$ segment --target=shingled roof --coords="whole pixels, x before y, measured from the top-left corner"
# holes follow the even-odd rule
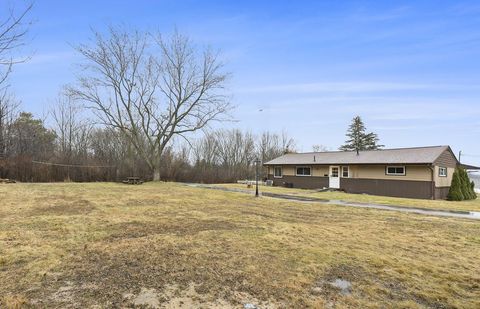
[[[288,153],[263,164],[266,165],[299,165],[326,164],[330,165],[335,164],[432,164],[446,150],[451,148],[448,146],[431,146],[425,147],[402,148],[364,151],[360,151],[358,155],[355,151],[312,152],[306,153]]]

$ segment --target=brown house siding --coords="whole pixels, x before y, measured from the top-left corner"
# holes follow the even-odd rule
[[[435,199],[446,199],[449,190],[449,186],[451,185],[452,178],[456,165],[457,167],[458,161],[452,152],[449,148],[444,151],[441,154],[435,161],[433,164],[435,169],[434,173],[435,189]],[[443,167],[447,168],[447,176],[443,177],[439,176],[439,167]]]
[[[375,195],[410,198],[432,199],[433,182],[429,181],[395,180],[369,179],[349,178],[340,178],[340,189],[348,193],[362,193]],[[294,188],[315,189],[323,188],[329,186],[329,177],[301,176],[284,176],[281,178],[275,178],[270,174],[267,179],[273,180],[273,186],[284,186],[284,183],[292,183]],[[444,199],[448,193],[448,187],[446,188],[435,188],[435,198],[440,199]]]
[[[329,186],[329,177],[307,176],[289,176],[285,175],[281,178],[274,178],[272,174],[268,175],[268,179],[273,181],[274,186],[284,186],[284,183],[292,183],[294,188],[313,189],[323,188]]]
[[[435,187],[435,199],[446,199],[449,192],[450,187]]]
[[[447,149],[435,160],[434,165],[438,166],[447,167],[456,167],[457,165],[457,159],[449,149]]]
[[[411,198],[432,199],[432,181],[393,180],[367,179],[351,178],[341,178],[340,183],[341,189],[348,193],[363,193],[376,195]]]

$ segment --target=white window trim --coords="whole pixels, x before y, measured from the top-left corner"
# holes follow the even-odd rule
[[[295,168],[295,172],[296,176],[303,177],[308,177],[312,176],[312,170],[311,166],[296,166]],[[303,175],[297,174],[298,167],[299,168],[309,168],[310,170],[310,174],[308,175]]]
[[[341,166],[341,177],[344,178],[350,178],[349,166]],[[347,169],[347,176],[344,176],[343,171],[344,173],[344,167],[348,168]]]
[[[445,167],[439,167],[438,174],[439,177],[448,177],[448,169]],[[445,174],[442,174],[441,171],[444,170],[445,172]]]
[[[393,176],[406,176],[406,167],[404,166],[397,166],[389,165],[391,166],[386,166],[386,167],[385,171],[386,175]],[[403,168],[403,172],[404,171],[402,174],[396,173],[389,173],[388,170],[390,168]]]
[[[283,178],[283,167],[281,166],[274,166],[273,171],[274,178]],[[276,175],[275,170],[275,169],[279,168],[280,168],[280,174],[282,175],[278,176]]]

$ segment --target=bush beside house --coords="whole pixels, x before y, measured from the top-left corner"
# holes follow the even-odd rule
[[[467,173],[465,169],[461,168],[456,168],[452,178],[450,189],[448,194],[447,199],[453,201],[471,200],[478,198],[474,190],[474,183],[469,178]]]

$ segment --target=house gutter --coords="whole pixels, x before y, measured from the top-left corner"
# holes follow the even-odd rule
[[[432,196],[432,200],[435,200],[435,184],[434,177],[435,169],[433,164],[432,163],[429,167],[429,168],[431,172],[431,181],[432,179],[431,183],[432,185],[431,184]]]

